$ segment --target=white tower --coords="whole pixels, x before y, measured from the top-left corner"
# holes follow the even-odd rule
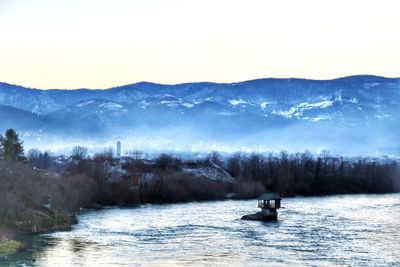
[[[121,156],[121,143],[119,140],[117,143],[117,158],[120,158]]]

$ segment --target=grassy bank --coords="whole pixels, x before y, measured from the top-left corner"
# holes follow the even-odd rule
[[[19,242],[12,239],[14,235],[14,234],[13,230],[7,229],[2,225],[0,223],[0,257],[6,256],[14,253],[23,248],[23,244]]]
[[[0,241],[0,256],[5,256],[10,255],[16,252],[24,247],[23,244],[17,241],[13,240],[3,239],[5,240]]]
[[[34,170],[29,164],[16,162],[11,162],[0,160],[0,194],[1,198],[0,203],[0,255],[5,255],[10,254],[24,247],[21,243],[13,240],[15,236],[21,233],[31,234],[67,230],[71,229],[71,225],[76,221],[73,215],[74,211],[69,204],[69,195],[73,191],[72,186],[65,182],[58,177],[49,173],[41,173]]]

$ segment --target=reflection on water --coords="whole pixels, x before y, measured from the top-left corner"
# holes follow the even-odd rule
[[[0,265],[23,266],[172,266],[220,265],[227,266],[325,265],[378,266],[400,266],[400,194],[387,195],[351,195],[341,196],[283,199],[284,209],[280,210],[278,222],[265,223],[239,220],[242,215],[257,211],[257,201],[230,201],[159,205],[147,205],[136,208],[116,208],[86,212],[79,216],[79,223],[71,232],[63,232],[31,237],[32,248],[7,259],[0,260]]]

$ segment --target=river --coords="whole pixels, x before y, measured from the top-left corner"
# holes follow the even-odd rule
[[[258,211],[256,200],[236,201],[230,200],[226,201],[156,205],[144,205],[133,208],[111,208],[84,212],[79,215],[79,223],[73,227],[73,231],[39,235],[26,240],[32,244],[30,249],[20,252],[6,259],[0,259],[0,265],[9,266],[194,266],[319,266],[400,266],[400,194],[387,194],[383,195],[346,195],[323,197],[299,197],[282,199],[284,208],[279,211],[278,222],[257,222],[240,220],[242,215]]]

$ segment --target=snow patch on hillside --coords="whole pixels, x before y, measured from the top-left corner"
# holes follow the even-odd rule
[[[183,100],[165,100],[161,101],[161,104],[165,105],[169,107],[174,108],[178,106],[179,106],[182,101]]]
[[[265,101],[261,103],[260,106],[263,110],[265,110],[269,104],[269,102]]]
[[[379,115],[375,115],[375,118],[382,120],[382,119],[391,118],[392,116],[388,114],[377,114]]]
[[[316,122],[318,122],[324,120],[328,120],[333,118],[333,116],[329,115],[319,115],[319,116],[312,118],[311,121]]]
[[[151,104],[149,103],[144,100],[143,100],[138,103],[138,104],[140,108],[145,109],[147,109],[145,108]]]
[[[353,98],[349,100],[351,101],[349,102],[356,104],[358,103],[358,99],[357,98]]]
[[[378,82],[371,82],[373,83],[368,83],[364,84],[364,88],[369,89],[376,86],[380,85],[380,83]]]
[[[318,108],[325,108],[329,107],[333,105],[333,101],[329,100],[325,100],[323,101],[322,101],[314,103],[309,103],[305,102],[298,105],[297,107],[303,110],[307,109]]]
[[[236,114],[232,112],[231,112],[219,112],[216,114],[226,116],[231,116]]]
[[[194,104],[188,103],[183,103],[182,105],[187,108],[191,108],[194,107]]]
[[[242,99],[232,99],[227,101],[229,102],[229,103],[234,106],[242,104],[247,104],[247,102]]]
[[[114,109],[118,109],[123,108],[123,106],[119,104],[112,102],[108,102],[100,104],[99,105],[100,108]]]
[[[76,107],[83,107],[89,105],[95,101],[93,100],[88,100],[90,101],[81,102],[77,104],[76,103]]]
[[[294,117],[298,118],[303,115],[304,111],[319,108],[317,109],[322,109],[330,107],[333,105],[334,101],[330,100],[324,100],[322,101],[317,102],[313,103],[310,103],[304,102],[292,107],[288,110],[280,111],[272,111],[273,115],[274,114],[280,115],[286,118],[290,118]]]

